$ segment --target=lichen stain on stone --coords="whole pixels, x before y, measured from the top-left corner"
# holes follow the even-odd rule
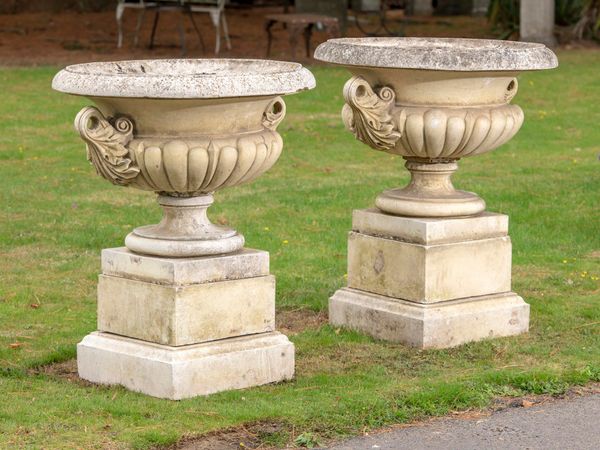
[[[383,270],[385,266],[385,261],[384,256],[382,250],[378,251],[378,252],[374,262],[373,268],[376,274],[379,275]]]

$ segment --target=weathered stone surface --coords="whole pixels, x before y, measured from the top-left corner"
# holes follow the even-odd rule
[[[511,291],[511,242],[508,236],[473,241],[457,242],[449,244],[423,245],[409,243],[350,232],[348,243],[348,287],[396,298],[421,303],[433,303],[462,298]]]
[[[285,337],[274,332],[275,280],[268,273],[268,258],[265,253],[243,251],[244,238],[233,229],[209,222],[207,211],[216,190],[252,181],[271,168],[282,154],[283,140],[276,130],[287,109],[281,96],[313,88],[316,84],[313,75],[299,64],[264,60],[180,59],[89,63],[70,66],[55,75],[52,86],[57,91],[88,97],[96,105],[84,107],[75,118],[75,128],[86,144],[87,157],[99,175],[113,184],[156,192],[164,214],[159,224],[135,228],[124,243],[133,254],[120,249],[105,252],[98,290],[98,326],[104,333],[88,335],[78,347],[78,365],[82,378],[101,383],[116,383],[147,394],[175,399],[278,381],[293,376],[293,347]],[[209,255],[220,255],[212,258],[197,258]],[[164,259],[141,255],[157,255]]]
[[[529,315],[529,306],[516,294],[512,292],[464,299],[432,305],[424,305],[395,299],[348,288],[337,290],[329,302],[329,319],[331,324],[359,331],[379,339],[395,342],[400,342],[417,348],[440,348],[453,347],[467,342],[490,338],[520,334],[528,331]]]
[[[527,70],[538,70],[556,67],[558,63],[555,54],[542,44],[492,40],[466,39],[373,37],[333,39],[317,47],[314,58],[344,66],[352,75],[343,88],[344,104],[341,116],[346,127],[360,141],[374,149],[402,156],[411,175],[411,182],[402,189],[387,189],[376,198],[376,207],[390,214],[413,217],[457,217],[477,215],[485,211],[485,202],[474,193],[455,189],[450,177],[457,169],[456,160],[492,151],[510,140],[520,130],[524,117],[520,106],[509,104],[518,91],[517,73]]]
[[[137,228],[127,236],[125,244],[132,252],[169,257],[192,257],[236,252],[244,246],[244,237],[232,229],[211,223],[207,215],[214,191],[254,180],[272,167],[281,155],[283,142],[276,129],[287,113],[282,96],[313,88],[316,83],[311,73],[299,64],[266,60],[202,59],[176,59],[87,63],[70,66],[59,72],[53,80],[53,88],[58,91],[90,98],[96,106],[86,106],[76,116],[74,126],[86,145],[88,159],[99,175],[113,184],[157,192],[164,212],[163,220],[158,224]]]
[[[450,346],[491,335],[516,334],[527,330],[528,306],[510,290],[511,244],[507,232],[508,221],[505,216],[485,214],[485,202],[474,193],[455,189],[451,179],[459,159],[492,151],[510,140],[520,129],[524,116],[520,106],[509,104],[518,93],[518,72],[558,67],[556,55],[543,44],[473,39],[401,38],[335,38],[317,47],[315,58],[345,67],[353,76],[344,84],[342,118],[346,127],[359,140],[375,150],[402,156],[411,175],[410,183],[403,188],[387,189],[374,202],[380,212],[357,212],[349,239],[348,270],[348,287],[337,292],[330,302],[330,322],[366,332],[380,338],[396,340],[420,346]],[[406,328],[399,336],[379,330],[383,326],[395,330],[398,326]],[[503,299],[507,296],[518,299],[516,310]]]
[[[266,60],[222,59],[161,59],[157,60],[138,60],[111,62],[96,62],[68,66],[54,77],[52,84],[53,89],[65,93],[89,96],[143,98],[185,99],[236,97],[290,94],[315,87],[315,80],[310,72],[298,63]]]
[[[515,71],[547,69],[557,67],[558,61],[554,53],[542,44],[495,40],[476,39],[395,37],[371,37],[369,38],[349,38],[331,39],[319,46],[314,53],[315,59],[340,65],[404,69],[419,69],[443,71]]]
[[[166,345],[181,346],[237,336],[273,331],[275,327],[275,277],[267,276],[189,285],[162,285],[100,274],[98,288],[98,330]]]
[[[352,229],[362,234],[393,239],[411,243],[429,245],[461,242],[507,236],[508,232],[508,215],[486,212],[477,216],[462,218],[432,218],[404,217],[386,214],[377,209],[353,210]]]
[[[126,247],[102,249],[102,274],[159,284],[176,285],[181,285],[213,282],[265,276],[269,274],[269,252],[246,248],[231,254],[190,258],[169,258],[141,255],[131,252]]]
[[[119,384],[131,390],[162,398],[176,400],[233,389],[238,389],[291,379],[294,373],[294,346],[284,335],[275,332],[228,339],[181,347],[169,347],[105,333],[94,332],[84,338],[77,346],[78,371],[81,378],[99,384]]]

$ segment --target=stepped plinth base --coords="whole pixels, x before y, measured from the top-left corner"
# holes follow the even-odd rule
[[[77,346],[77,362],[80,377],[94,383],[124,386],[130,390],[161,398],[176,400],[228,390],[238,389],[291,379],[294,373],[294,346],[283,334],[273,332],[176,347],[152,343],[102,332],[94,332],[85,337]]]
[[[332,325],[356,330],[380,339],[401,343],[420,348],[446,348],[486,338],[514,335],[527,332],[529,320],[529,305],[511,290],[511,243],[508,234],[508,216],[488,212],[471,217],[451,218],[420,218],[389,215],[375,209],[353,211],[353,228],[348,237],[348,286],[337,291],[329,301],[329,319]]]
[[[170,258],[136,254],[125,248],[113,248],[102,251],[102,273],[98,280],[98,331],[87,335],[78,346],[78,369],[81,377],[95,383],[121,385],[129,389],[157,397],[175,400],[227,390],[250,387],[292,378],[294,373],[294,346],[285,336],[275,331],[275,278],[269,274],[269,254],[265,251],[245,249],[229,254],[188,258]]]
[[[340,326],[355,330],[383,340],[402,343],[419,348],[446,348],[481,339],[517,335],[528,331],[529,315],[529,305],[514,292],[469,298],[434,304],[422,304],[396,299],[349,288],[344,288],[337,291],[329,300],[329,321],[334,326]]]

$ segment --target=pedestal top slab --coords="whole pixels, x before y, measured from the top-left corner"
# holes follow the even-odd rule
[[[168,258],[136,254],[130,251],[125,247],[102,250],[102,274],[159,284],[182,285],[204,283],[264,276],[269,275],[269,252],[244,248],[238,252],[229,254],[190,258]]]
[[[426,245],[443,244],[501,237],[508,235],[508,216],[490,212],[485,212],[476,216],[460,218],[425,218],[397,216],[386,214],[377,209],[353,210],[352,230],[360,233],[373,236],[395,239],[411,243]]]
[[[543,44],[535,43],[480,39],[372,37],[370,38],[350,38],[332,39],[320,45],[315,52],[314,59],[342,65],[405,69],[415,69],[445,71],[481,71],[486,72],[540,70],[558,67],[556,55]]]
[[[164,60],[138,60],[107,62],[97,62],[73,65],[67,67],[56,75],[52,83],[53,89],[61,92],[78,95],[101,97],[151,98],[176,99],[223,98],[254,96],[264,96],[289,94],[316,87],[313,75],[299,64],[290,62],[246,59],[166,59]]]

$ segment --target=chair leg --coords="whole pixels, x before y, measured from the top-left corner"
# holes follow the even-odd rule
[[[205,50],[205,46],[201,32],[195,21],[192,10],[188,8],[187,10],[191,21],[198,37],[201,45],[202,51],[204,54]]]
[[[139,42],[139,35],[143,21],[145,13],[145,9],[143,8],[142,8],[139,13],[135,31],[134,40],[134,47],[137,47]]]
[[[228,30],[228,27],[226,19],[225,14],[226,13],[222,12],[221,17],[222,24],[227,48],[228,48],[229,51],[232,48]]]
[[[181,57],[185,56],[186,52],[185,36],[185,32],[183,24],[183,11],[179,19],[178,25],[178,29],[180,37],[181,53]]]
[[[120,48],[122,47],[123,38],[122,19],[124,11],[125,8],[123,3],[118,3],[116,10],[116,19],[117,23],[118,33],[117,47]]]
[[[220,27],[220,23],[219,20],[215,26],[216,28],[216,40],[215,51],[215,55],[218,55],[220,51],[221,31]]]
[[[215,27],[216,31],[215,55],[218,55],[220,51],[220,11],[213,9],[208,12],[212,22]]]
[[[152,29],[149,47],[149,49],[152,49],[154,45],[154,40],[158,22],[160,14],[160,10],[156,8],[156,11]]]
[[[266,57],[268,58],[270,55],[272,44],[273,36],[272,32],[272,28],[275,23],[276,22],[272,20],[268,20],[265,25],[265,29],[267,33],[267,50]]]

